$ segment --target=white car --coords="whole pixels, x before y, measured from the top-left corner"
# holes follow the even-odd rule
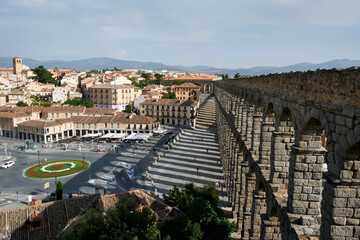
[[[5,168],[3,169],[8,168],[12,166],[15,165],[15,162],[13,161],[8,161],[4,163],[1,167],[1,168]]]

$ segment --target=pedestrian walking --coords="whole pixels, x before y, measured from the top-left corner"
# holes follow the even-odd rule
[[[196,159],[194,156],[194,161],[195,163]]]
[[[199,167],[197,165],[197,173],[199,173]]]
[[[167,154],[164,152],[163,156],[165,156]]]
[[[207,147],[207,152],[208,154],[209,150]]]

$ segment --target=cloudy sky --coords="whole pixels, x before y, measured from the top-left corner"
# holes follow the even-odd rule
[[[318,63],[336,59],[360,59],[360,0],[204,0],[0,0],[0,56],[14,56],[29,57],[41,60],[73,60],[94,57],[109,57],[127,60],[152,61],[172,65],[205,65],[234,68],[260,66],[281,66],[304,62]]]

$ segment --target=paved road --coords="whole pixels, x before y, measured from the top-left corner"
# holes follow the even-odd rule
[[[140,144],[136,144],[137,148],[135,151],[130,148],[130,144],[125,144],[124,148],[120,148],[119,154],[111,153],[94,153],[96,152],[85,153],[85,159],[91,163],[90,167],[85,171],[75,175],[57,178],[63,182],[64,194],[71,190],[79,190],[88,194],[94,193],[94,188],[95,184],[100,185],[101,188],[107,188],[111,192],[119,192],[129,190],[132,186],[133,181],[123,174],[123,168],[121,162],[125,162],[131,164],[135,170],[135,178],[141,171],[147,167],[154,153],[152,148],[162,137],[154,137],[146,143]],[[42,199],[48,194],[43,188],[44,183],[50,182],[49,192],[56,190],[55,179],[32,179],[24,177],[25,170],[38,163],[38,156],[34,153],[28,153],[12,150],[12,160],[16,163],[13,167],[6,169],[0,169],[0,206],[13,202],[14,199],[26,202],[27,199],[13,196],[26,196],[30,194],[34,196],[34,199]],[[51,150],[49,151],[43,151],[40,157],[41,163],[46,159],[49,161],[63,159],[82,159],[82,152],[67,151],[59,150]],[[117,184],[114,180],[120,180]],[[161,141],[165,141],[163,138]]]

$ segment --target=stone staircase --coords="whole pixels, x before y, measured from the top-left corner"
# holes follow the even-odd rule
[[[196,123],[196,128],[199,129],[205,129],[214,128],[216,127],[215,106],[215,99],[213,95],[212,94],[207,96],[201,104],[198,113]]]

